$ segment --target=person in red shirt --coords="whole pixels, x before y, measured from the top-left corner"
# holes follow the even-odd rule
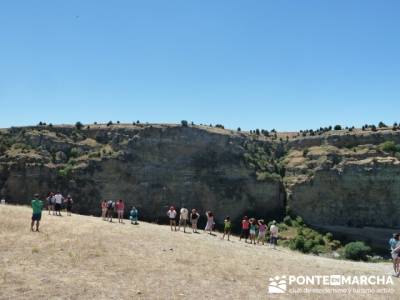
[[[123,200],[122,201],[121,199],[117,201],[116,206],[116,207],[118,218],[119,223],[124,223],[123,220],[124,210],[125,206]]]
[[[250,227],[250,223],[247,216],[244,216],[243,221],[242,219],[241,229],[242,229],[239,241],[241,241],[242,238],[245,238],[245,242],[247,243],[247,240],[249,236]]]

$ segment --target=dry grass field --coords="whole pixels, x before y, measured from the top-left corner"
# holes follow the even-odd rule
[[[47,211],[43,211],[41,233],[30,232],[30,222],[31,210],[26,207],[0,205],[0,299],[266,299],[272,297],[276,299],[294,299],[293,295],[267,295],[268,277],[279,275],[330,275],[334,274],[357,275],[380,275],[391,274],[391,265],[387,263],[374,264],[335,260],[302,254],[285,249],[272,250],[267,247],[245,244],[233,236],[231,242],[220,240],[221,235],[213,236],[205,234],[185,234],[181,232],[171,232],[169,227],[140,222],[138,226],[131,225],[127,219],[124,224],[104,222],[100,218],[76,215],[59,217],[47,215]],[[395,294],[363,295],[304,295],[297,295],[295,299],[397,299],[400,292],[400,285],[397,278],[393,278]]]

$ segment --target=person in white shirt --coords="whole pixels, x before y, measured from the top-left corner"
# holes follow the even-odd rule
[[[64,201],[64,198],[60,192],[58,192],[54,197],[55,203],[55,207],[56,215],[61,216],[61,211],[62,205]]]
[[[173,231],[173,225],[176,232],[177,231],[176,226],[176,217],[177,213],[173,206],[171,206],[167,213],[168,216],[170,221],[171,231]]]
[[[184,233],[186,233],[186,228],[189,217],[189,213],[188,209],[183,207],[182,209],[181,207],[180,214],[179,225],[178,229],[180,232],[180,229],[181,225],[182,225],[184,229]]]
[[[276,249],[278,237],[278,234],[279,230],[277,226],[276,227],[276,223],[275,219],[272,223],[272,225],[270,227],[270,247],[273,247],[273,249]]]

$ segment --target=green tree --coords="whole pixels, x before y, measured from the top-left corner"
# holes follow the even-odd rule
[[[83,124],[79,121],[75,123],[75,125],[76,129],[81,130],[83,128]]]
[[[345,258],[353,260],[367,260],[367,254],[368,256],[371,252],[371,248],[370,247],[365,245],[363,242],[358,241],[356,242],[352,242],[345,245],[344,250],[344,254]]]
[[[380,123],[379,121],[378,127],[381,128],[385,128],[388,126],[386,124],[381,121]]]
[[[342,129],[341,125],[335,125],[334,128],[334,130],[341,130]]]

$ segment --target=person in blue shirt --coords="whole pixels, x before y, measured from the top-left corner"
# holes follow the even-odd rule
[[[138,210],[133,206],[130,212],[130,216],[131,224],[138,225]]]
[[[400,245],[400,234],[398,233],[394,234],[393,235],[393,236],[389,241],[390,248],[393,261],[393,267],[395,274],[395,276],[399,277],[399,267],[400,261],[399,257]]]
[[[390,251],[393,251],[396,247],[396,243],[397,245],[398,240],[396,240],[396,236],[398,236],[398,235],[396,232],[389,241],[390,249]]]

